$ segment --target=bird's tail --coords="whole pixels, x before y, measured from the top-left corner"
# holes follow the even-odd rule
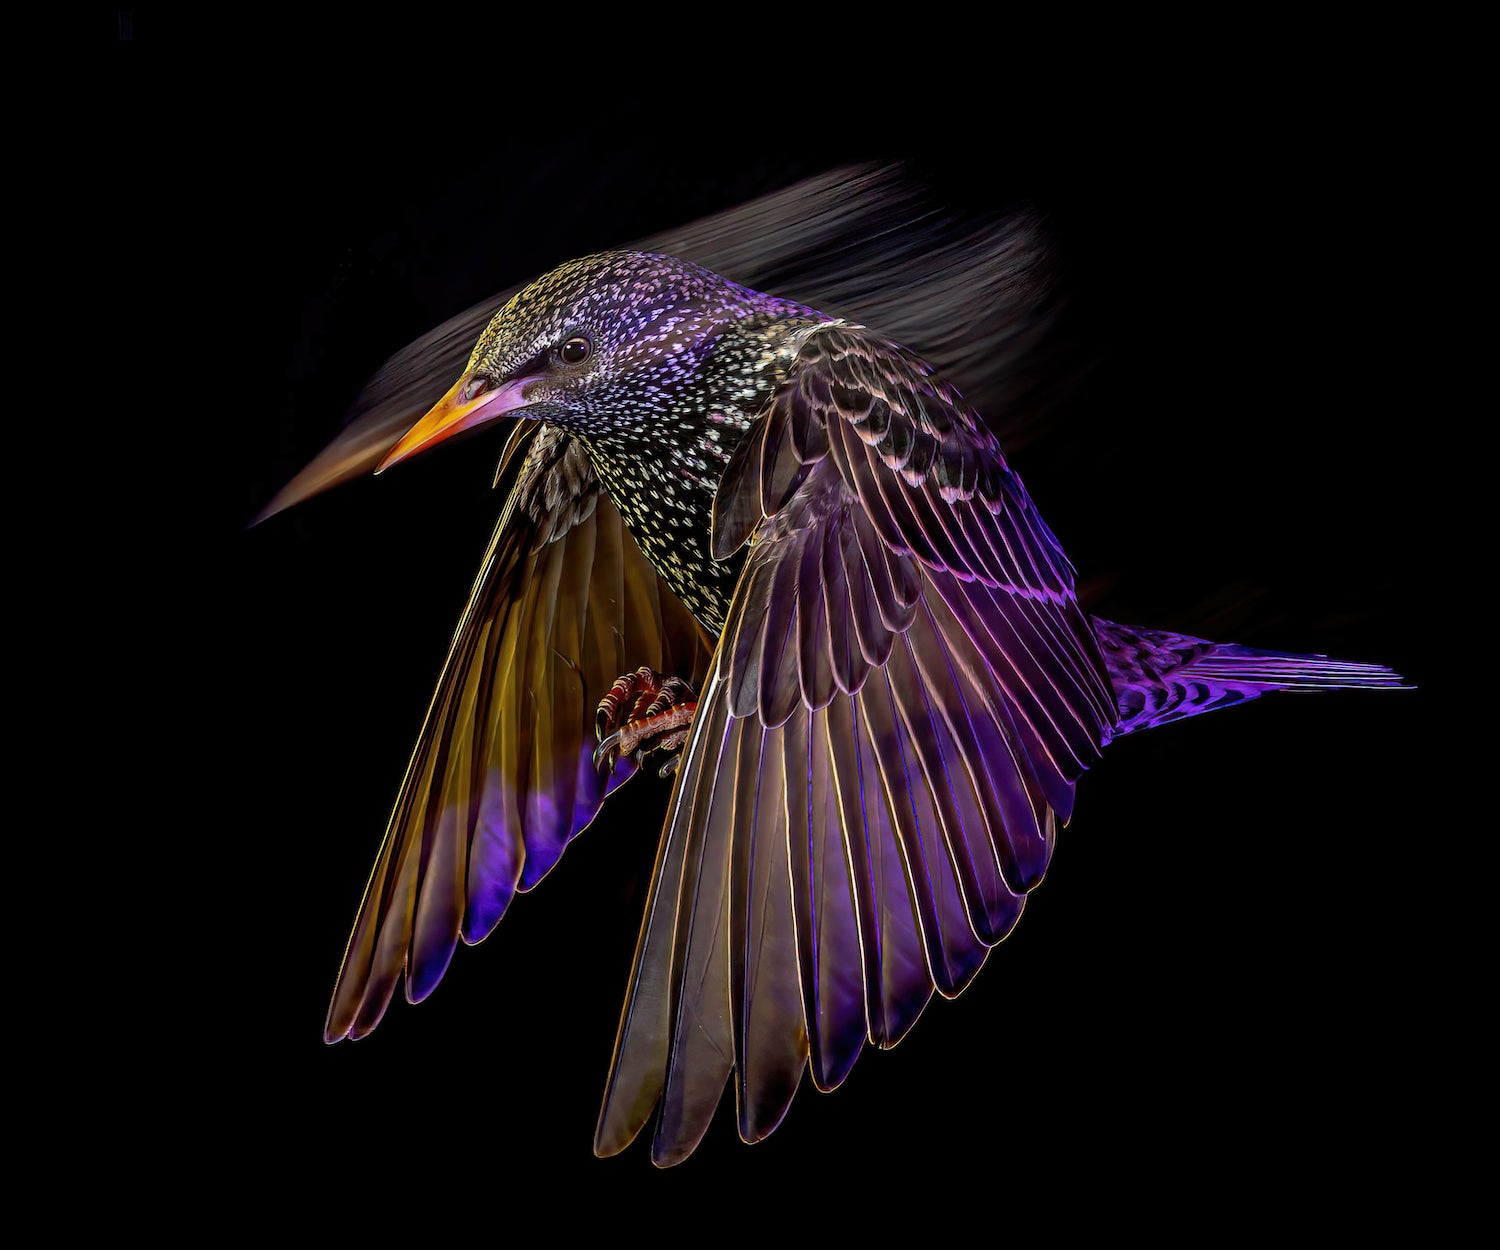
[[[1400,676],[1383,665],[1334,660],[1322,655],[1301,655],[1209,641],[1167,631],[1138,629],[1094,617],[1093,624],[1113,687],[1120,718],[1112,734],[1116,737],[1250,700],[1271,691],[1346,688],[1406,688]]]

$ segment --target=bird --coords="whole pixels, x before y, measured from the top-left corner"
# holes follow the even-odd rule
[[[893,1047],[935,997],[957,997],[1016,924],[1073,812],[1076,784],[1114,739],[1283,690],[1401,687],[1387,666],[1262,650],[1103,620],[1080,605],[1077,573],[980,414],[934,364],[872,326],[754,288],[663,251],[625,249],[569,260],[519,290],[492,316],[446,395],[380,455],[380,472],[502,418],[514,422],[496,473],[508,496],[458,627],[354,924],[323,1030],[329,1043],[374,1031],[403,979],[411,1003],[432,994],[459,946],[494,932],[515,893],[536,887],[615,791],[650,762],[675,775],[593,1145],[600,1156],[622,1152],[654,1118],[652,1162],[669,1167],[691,1156],[730,1085],[742,1139],[759,1142],[776,1129],[806,1075],[820,1091],[839,1087],[866,1046]]]

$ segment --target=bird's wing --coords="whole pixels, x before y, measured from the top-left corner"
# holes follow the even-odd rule
[[[508,443],[500,472],[515,480],[459,625],[360,907],[327,1018],[326,1040],[364,1036],[379,1023],[404,968],[409,1002],[421,1001],[442,977],[460,937],[472,945],[491,933],[516,889],[529,890],[554,866],[568,842],[592,820],[607,793],[630,775],[636,765],[623,759],[609,778],[600,777],[592,764],[595,707],[617,677],[643,664],[700,682],[712,649],[687,611],[656,576],[598,482],[580,444],[556,429],[523,420]]]
[[[865,1042],[894,1046],[934,993],[957,995],[1012,926],[1050,859],[1056,817],[1068,819],[1075,779],[1095,758],[1117,714],[1097,645],[1074,595],[1074,570],[973,411],[917,357],[859,328],[834,323],[809,336],[788,379],[729,464],[715,504],[715,551],[720,557],[754,536],[673,792],[596,1137],[599,1154],[623,1150],[661,1102],[652,1158],[664,1166],[686,1157],[703,1135],[730,1075],[735,1073],[740,1133],[749,1142],[766,1136],[781,1119],[808,1062],[820,1090],[840,1084]]]

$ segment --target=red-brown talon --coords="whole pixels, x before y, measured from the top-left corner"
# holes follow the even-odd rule
[[[599,741],[594,756],[595,766],[611,772],[620,756],[635,756],[638,762],[648,753],[657,750],[678,751],[686,740],[696,706],[691,685],[677,676],[665,677],[645,666],[618,678],[599,704],[596,716],[596,734]]]

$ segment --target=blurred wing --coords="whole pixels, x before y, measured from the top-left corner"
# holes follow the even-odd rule
[[[473,945],[493,931],[516,889],[529,890],[553,867],[568,842],[592,820],[607,793],[634,772],[627,758],[605,779],[592,766],[595,708],[616,677],[643,664],[701,682],[711,650],[700,629],[647,563],[594,475],[580,444],[554,429],[522,421],[507,446],[501,469],[516,479],[457,631],[355,922],[324,1030],[327,1041],[366,1035],[380,1021],[404,968],[409,1002],[422,1000],[443,976],[459,938]]]
[[[1013,448],[1025,429],[1041,420],[1077,374],[1057,329],[1062,310],[1044,230],[1035,214],[1028,212],[971,221],[943,209],[911,171],[901,166],[853,165],[838,168],[736,207],[622,246],[683,257],[759,290],[778,291],[807,304],[881,326],[896,337],[916,344],[986,410],[1006,413],[1006,434]],[[496,312],[521,288],[518,284],[462,312],[399,351],[370,379],[354,402],[342,431],[261,510],[256,522],[374,469],[421,415],[427,412],[463,370],[476,342]],[[933,327],[949,328],[934,338]]]
[[[866,1040],[886,1048],[903,1037],[934,992],[956,996],[1011,927],[1049,862],[1056,818],[1068,819],[1075,780],[1095,758],[1117,715],[1097,644],[1073,593],[1074,571],[976,414],[918,358],[860,328],[835,323],[811,333],[788,380],[729,464],[714,507],[716,556],[754,536],[673,794],[595,1141],[601,1155],[624,1149],[661,1102],[652,1158],[665,1166],[688,1156],[706,1129],[728,1078],[735,1074],[740,1135],[758,1141],[779,1123],[807,1065],[824,1091],[842,1082]]]

